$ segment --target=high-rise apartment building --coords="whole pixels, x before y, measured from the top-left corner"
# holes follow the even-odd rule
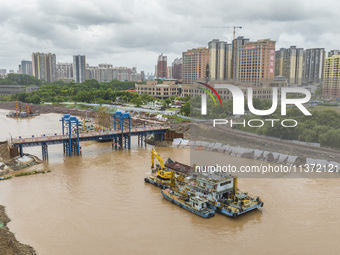
[[[173,77],[172,70],[172,66],[168,66],[167,69],[167,78],[172,78]]]
[[[141,73],[141,80],[142,82],[145,81],[145,72],[143,71],[141,71],[140,75]]]
[[[202,47],[200,48],[192,49],[182,53],[183,64],[182,67],[182,83],[186,85],[191,85],[193,84],[201,78],[208,78],[207,75],[207,69],[209,65],[209,51],[206,47]]]
[[[325,59],[324,73],[323,78],[323,95],[325,98],[332,99],[336,99],[338,96],[340,99],[340,55],[332,55],[334,56]]]
[[[59,80],[65,80],[72,79],[73,77],[73,64],[71,63],[58,63],[56,69],[56,79]]]
[[[157,65],[157,78],[167,78],[167,57],[162,54],[160,56],[159,54]]]
[[[325,53],[325,49],[323,48],[315,48],[311,49],[306,49],[304,58],[303,79],[303,83],[311,83],[309,84],[317,83],[321,83],[323,78],[324,68]]]
[[[340,54],[340,50],[332,50],[328,52],[328,58],[332,57],[334,55],[339,55]]]
[[[74,55],[73,58],[73,79],[74,79],[76,83],[81,83],[85,81],[85,70],[86,64],[85,59],[85,55]]]
[[[47,81],[51,82],[56,81],[56,56],[55,54],[47,53],[45,59],[46,57],[46,77]]]
[[[296,84],[301,85],[302,83],[303,66],[304,54],[304,50],[301,48],[296,48],[296,46],[291,46],[291,47],[287,49],[283,48],[277,51],[275,51],[275,70],[274,75],[277,76],[283,76],[288,79],[288,83],[291,84]]]
[[[239,52],[240,46],[244,45],[249,42],[249,39],[242,37],[244,36],[240,36],[233,40],[232,45],[232,75],[231,77],[232,79],[237,81],[238,80],[239,70]]]
[[[274,79],[275,53],[275,44],[276,42],[269,39],[265,39],[263,40],[259,40],[255,42],[247,42],[246,44],[239,47],[239,71],[238,80],[243,83],[251,83],[258,86],[262,82],[272,80]]]
[[[44,80],[50,82],[52,82],[56,80],[56,56],[55,54],[47,53],[49,54],[42,53],[36,52],[38,53],[32,53],[32,74],[39,79]]]
[[[172,66],[172,77],[175,79],[180,79],[178,80],[182,79],[182,58],[177,58],[173,61]]]
[[[86,65],[85,74],[85,78],[88,79],[95,79],[100,82],[116,80],[115,79],[122,81],[137,81],[142,79],[141,74],[137,72],[137,68],[135,67],[130,68],[126,67],[115,67],[114,68],[112,64],[99,64],[99,66],[92,66]]]
[[[6,73],[6,69],[0,69],[0,76],[5,77]]]
[[[210,80],[220,80],[218,81],[228,80],[232,78],[232,44],[228,44],[227,42],[220,41],[217,39],[215,39],[208,43],[209,51],[209,76]]]
[[[21,63],[19,73],[23,74],[32,75],[32,61],[22,60]]]

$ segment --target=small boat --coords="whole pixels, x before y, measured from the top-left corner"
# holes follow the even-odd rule
[[[222,199],[213,203],[210,203],[211,208],[213,208],[217,212],[226,216],[236,218],[240,215],[253,210],[257,208],[262,207],[264,203],[258,198],[254,199],[250,197],[246,197],[245,198],[244,193],[240,193],[235,196],[236,197],[242,197],[242,199],[237,199],[238,203],[231,199]]]
[[[161,192],[164,198],[179,206],[180,207],[185,209],[195,214],[204,218],[209,218],[214,216],[215,212],[213,209],[209,208],[208,202],[207,200],[200,197],[190,197],[192,196],[187,197],[183,196],[180,194],[170,189],[166,188],[167,189],[161,190]]]

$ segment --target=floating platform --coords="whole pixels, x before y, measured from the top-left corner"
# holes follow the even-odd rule
[[[13,118],[27,118],[37,116],[41,115],[38,113],[29,113],[31,114],[23,113],[18,113],[18,114],[15,112],[13,112],[8,114],[7,113],[6,117]]]

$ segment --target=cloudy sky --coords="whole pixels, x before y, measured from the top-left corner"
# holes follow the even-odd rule
[[[110,63],[116,66],[136,66],[138,71],[142,70],[153,73],[158,56],[161,52],[168,57],[168,65],[188,49],[205,46],[211,39],[217,39],[231,41],[232,35],[232,29],[224,28],[207,28],[207,26],[243,26],[242,30],[237,30],[237,36],[244,36],[253,41],[260,39],[269,38],[277,41],[276,48],[287,47],[294,45],[305,48],[322,47],[328,51],[332,49],[340,49],[340,34],[339,24],[340,2],[336,0],[237,0],[133,0],[56,0],[52,1],[44,0],[0,0],[0,68],[12,69],[17,70],[21,59],[31,60],[32,52],[56,53],[57,62],[72,62],[72,55],[85,54],[87,63],[93,66],[102,63]]]

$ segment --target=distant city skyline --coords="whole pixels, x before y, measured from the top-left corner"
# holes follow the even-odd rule
[[[176,58],[180,58],[183,52],[194,48],[207,47],[210,40],[217,39],[231,43],[233,31],[222,26],[240,26],[244,28],[236,30],[236,36],[243,36],[253,41],[269,38],[276,41],[276,50],[293,46],[306,49],[313,48],[325,48],[326,52],[340,49],[340,33],[337,28],[340,3],[332,0],[320,1],[289,0],[280,2],[267,0],[249,1],[218,1],[188,0],[184,2],[179,0],[165,1],[127,1],[118,0],[113,2],[99,1],[58,0],[51,2],[36,0],[27,1],[15,0],[11,2],[3,2],[0,11],[0,28],[2,32],[2,39],[0,43],[0,69],[17,70],[22,60],[30,60],[32,52],[50,52],[56,54],[57,62],[67,62],[71,63],[75,54],[85,55],[87,62],[92,66],[107,62],[115,66],[124,66],[137,67],[138,72],[142,70],[153,73],[157,58],[162,53],[168,57],[168,63],[172,63]],[[214,25],[218,28],[207,28]]]

